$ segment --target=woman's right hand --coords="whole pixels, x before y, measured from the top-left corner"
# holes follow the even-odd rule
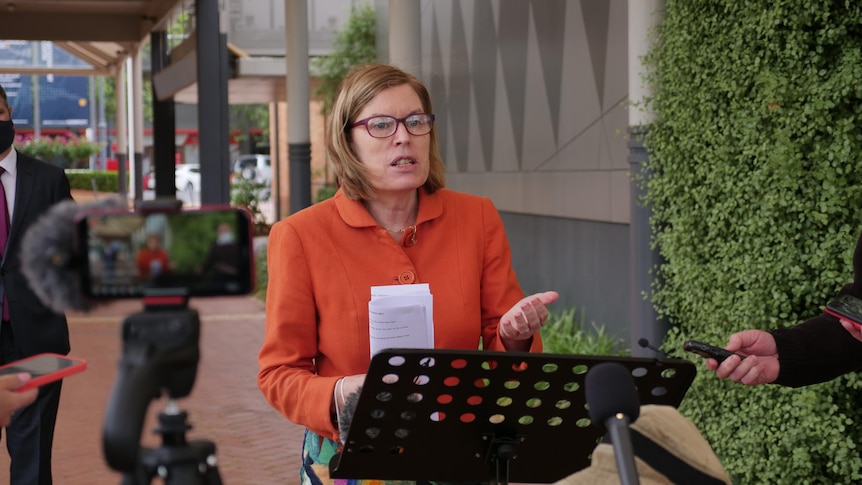
[[[745,360],[737,356],[728,357],[720,364],[714,359],[707,359],[706,366],[711,370],[715,371],[717,377],[730,380],[752,386],[774,382],[778,377],[780,368],[776,343],[771,333],[759,330],[747,330],[730,335],[726,350],[746,356]]]

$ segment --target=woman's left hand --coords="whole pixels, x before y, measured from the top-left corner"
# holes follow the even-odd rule
[[[559,296],[556,291],[547,291],[525,297],[515,305],[501,318],[499,326],[499,333],[502,338],[514,340],[528,340],[544,325],[550,315],[546,306],[555,302]]]

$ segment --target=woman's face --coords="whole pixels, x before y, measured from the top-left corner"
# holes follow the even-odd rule
[[[430,134],[420,135],[413,135],[408,132],[403,122],[398,122],[395,134],[385,138],[373,138],[364,125],[352,127],[352,147],[358,158],[368,169],[370,182],[378,194],[406,192],[412,191],[423,185],[428,177],[430,166]],[[411,86],[405,84],[383,90],[368,103],[353,122],[377,116],[390,116],[401,120],[411,115],[424,112],[419,98]]]

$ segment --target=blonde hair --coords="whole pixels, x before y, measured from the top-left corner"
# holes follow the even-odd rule
[[[369,180],[367,169],[355,154],[351,146],[351,126],[360,112],[376,96],[385,89],[406,84],[411,86],[420,99],[424,113],[434,114],[429,93],[425,87],[416,77],[393,66],[381,64],[369,64],[355,68],[347,74],[340,84],[327,124],[326,151],[329,162],[333,169],[339,185],[346,196],[351,199],[369,200],[374,198],[375,192]],[[445,169],[439,149],[436,128],[434,125],[430,133],[429,174],[423,186],[429,194],[445,186]]]

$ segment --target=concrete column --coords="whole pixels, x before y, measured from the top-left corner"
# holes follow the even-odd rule
[[[128,199],[127,171],[126,166],[128,155],[127,133],[128,129],[126,85],[126,78],[128,74],[128,59],[120,64],[117,74],[115,76],[115,98],[116,112],[115,123],[117,152],[116,150],[118,181],[118,194],[124,201]]]
[[[388,43],[389,63],[398,67],[420,78],[421,72],[421,41],[420,0],[389,0],[389,9],[388,24],[389,28]]]
[[[142,200],[142,187],[143,137],[143,91],[142,87],[143,81],[141,50],[138,46],[132,56],[132,71],[130,75],[131,83],[130,95],[131,99],[131,124],[133,136],[133,154],[130,163],[130,193],[136,202]]]
[[[637,345],[640,339],[645,338],[651,346],[660,347],[668,329],[667,322],[660,321],[649,296],[653,279],[652,271],[660,262],[658,252],[650,249],[651,231],[650,224],[651,210],[638,202],[643,194],[637,179],[650,176],[643,166],[649,156],[644,148],[642,138],[655,114],[634,106],[629,106],[629,160],[632,179],[631,187],[630,260],[630,301],[631,329],[630,338],[632,355],[638,357],[656,357],[655,352]],[[642,61],[650,46],[648,33],[660,22],[664,0],[628,0],[628,61],[629,99],[632,104],[639,104],[650,94],[647,86],[643,84],[642,77],[645,72]]]
[[[286,44],[288,130],[287,134],[289,171],[289,206],[286,210],[279,210],[280,213],[294,213],[311,205],[311,182],[310,103],[309,56],[308,25],[308,7],[307,0],[286,0],[285,10]]]

